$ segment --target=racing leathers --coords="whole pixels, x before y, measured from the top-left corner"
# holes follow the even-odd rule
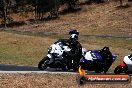
[[[66,52],[62,55],[64,55],[64,58],[65,56],[67,60],[67,64],[70,65],[72,61],[72,59],[75,63],[79,63],[80,60],[82,56],[82,46],[81,45],[77,40],[73,39],[62,39],[58,40],[58,42],[62,42],[68,45],[71,50],[72,51]]]

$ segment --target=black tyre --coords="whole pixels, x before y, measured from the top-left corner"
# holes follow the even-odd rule
[[[101,73],[102,69],[102,65],[100,61],[98,60],[94,60],[94,64],[92,65],[94,65],[95,73]]]
[[[109,69],[112,64],[113,63],[108,63],[110,64],[106,64],[103,69],[103,72],[106,73]]]
[[[61,71],[68,71],[68,68],[65,66],[64,65],[61,69],[63,70]]]
[[[76,72],[77,72],[79,68],[79,64],[77,63],[75,63],[73,67],[73,71]]]
[[[47,63],[49,60],[47,56],[45,57],[40,61],[38,65],[38,69],[43,70],[47,68]]]
[[[128,70],[128,67],[126,66],[123,67],[117,66],[114,71],[115,74],[119,74],[123,73],[127,74]]]
[[[79,65],[77,62],[73,61],[73,64],[72,61],[68,61],[67,68],[68,70],[72,69],[74,72],[78,71]]]
[[[120,73],[120,68],[121,67],[117,66],[114,71],[115,74],[120,74],[121,72]]]
[[[102,69],[105,74],[106,74],[107,70],[108,71],[111,66],[113,62],[113,58],[107,58],[104,62],[105,63],[102,63],[103,68],[102,66],[103,69]]]
[[[86,83],[86,78],[83,76],[79,77],[77,79],[77,84],[82,85]]]
[[[73,70],[75,72],[77,72],[78,71],[78,67],[74,67]]]

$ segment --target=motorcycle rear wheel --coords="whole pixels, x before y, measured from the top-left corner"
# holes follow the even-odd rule
[[[127,67],[123,67],[117,66],[114,71],[115,74],[119,74],[123,73],[127,74],[128,67],[127,69]]]
[[[79,68],[79,64],[75,64],[73,67],[73,71],[76,72],[77,72]]]
[[[47,67],[47,62],[49,61],[47,56],[45,57],[40,61],[38,65],[38,69],[43,70],[45,70]]]

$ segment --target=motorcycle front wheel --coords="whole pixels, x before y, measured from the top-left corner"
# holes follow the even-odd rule
[[[38,69],[43,70],[45,70],[47,67],[47,63],[49,60],[47,56],[45,57],[40,61],[38,65]]]

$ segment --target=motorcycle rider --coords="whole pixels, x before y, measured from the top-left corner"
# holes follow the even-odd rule
[[[103,49],[99,50],[100,53],[103,59],[111,59],[112,57],[112,55],[110,51],[109,47],[104,47]]]
[[[132,54],[127,57],[130,58],[132,61]]]
[[[104,72],[107,72],[113,61],[113,56],[111,52],[110,51],[109,47],[105,47],[99,51],[102,57],[103,60],[104,58],[105,63],[108,63],[103,65],[105,66],[103,66],[104,68]]]
[[[86,54],[84,56],[85,59],[89,61],[88,62],[87,64],[89,64],[89,62],[93,62],[93,67],[94,65],[95,71],[96,73],[100,73],[102,70],[106,73],[109,68],[109,67],[113,61],[112,55],[109,49],[109,47],[104,47],[103,49],[99,50],[93,50],[90,52],[86,52]],[[108,64],[102,65],[102,63],[104,63],[106,62]],[[96,53],[96,57],[95,55],[92,55],[92,53]],[[102,58],[103,61],[99,61],[101,60],[98,58]],[[84,68],[88,66],[87,65],[85,66],[84,64]]]
[[[59,42],[62,42],[68,45],[71,50],[72,51],[66,52],[64,53],[63,56],[67,62],[66,62],[69,67],[72,61],[73,59],[75,64],[76,63],[75,67],[76,66],[78,66],[78,64],[82,56],[82,47],[80,43],[78,41],[79,32],[78,31],[73,29],[72,31],[71,29],[69,33],[70,37],[69,39],[60,39]]]
[[[80,58],[81,60],[82,54],[82,47],[80,43],[78,42],[78,38],[79,32],[76,30],[72,30],[69,32],[70,38],[68,39],[60,39],[56,42],[53,44],[57,44],[59,42],[63,43],[65,45],[70,46],[68,47],[72,50],[68,52],[66,52],[62,55],[64,60],[62,61],[66,61],[66,64],[70,65],[70,63],[73,59],[74,61],[79,63]],[[46,64],[49,64],[54,63],[55,59],[54,58],[50,58],[50,61]]]
[[[73,59],[74,63],[79,63],[79,62],[82,57],[82,47],[80,43],[78,42],[78,38],[79,32],[76,30],[72,30],[68,33],[70,34],[69,42],[69,46],[71,49],[70,53],[69,51],[68,54],[68,58],[69,56],[68,60],[68,64],[70,64],[72,61]],[[78,66],[78,64],[75,65]]]

